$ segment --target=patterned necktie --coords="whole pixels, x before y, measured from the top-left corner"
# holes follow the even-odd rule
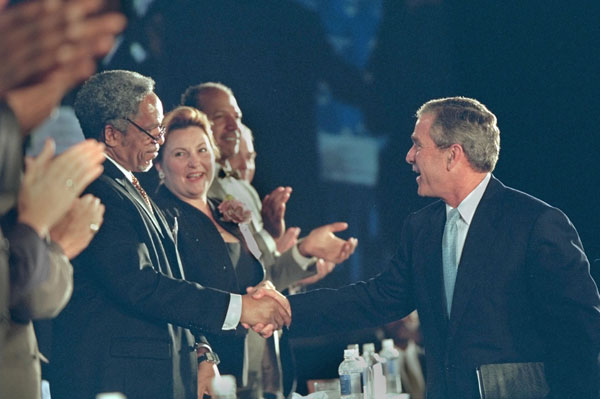
[[[457,223],[460,217],[460,215],[457,209],[452,209],[448,214],[444,230],[442,242],[442,252],[443,268],[445,292],[446,297],[447,311],[449,317],[451,309],[458,264],[457,247],[457,240],[458,230]]]
[[[134,186],[138,191],[142,197],[144,201],[148,207],[149,210],[152,210],[152,207],[149,198],[147,194],[140,184],[138,179],[133,175],[132,176],[132,182]]]

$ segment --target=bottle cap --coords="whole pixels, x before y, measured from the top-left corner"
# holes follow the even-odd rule
[[[375,351],[375,347],[374,343],[364,343],[362,347],[363,353],[374,353]]]
[[[357,349],[355,350],[359,351],[359,344],[349,344],[348,346],[347,344],[347,349]]]
[[[384,339],[382,342],[382,349],[393,349],[394,347],[394,343],[393,339],[389,338],[388,339]]]
[[[357,350],[353,348],[354,349],[345,349],[344,352],[344,358],[358,357],[358,352]]]

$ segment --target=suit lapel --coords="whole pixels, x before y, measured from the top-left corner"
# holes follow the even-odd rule
[[[150,219],[156,228],[161,234],[164,238],[162,230],[159,224],[153,211],[149,209],[138,191],[129,180],[124,177],[121,179],[116,179],[128,192],[139,205]]]
[[[242,233],[238,224],[233,222],[226,222],[222,221],[222,215],[218,209],[218,202],[213,199],[209,198],[208,202],[210,206],[214,218],[221,227],[234,236],[239,240],[241,245],[247,250],[250,255],[254,258],[262,265],[262,261],[258,258],[249,250],[248,245],[245,238]]]
[[[481,277],[496,239],[497,233],[497,215],[495,203],[495,195],[498,190],[498,182],[492,177],[472,219],[463,249],[458,269],[450,318],[450,337],[454,334],[467,307],[475,288],[481,284]]]
[[[121,187],[125,189],[131,199],[139,205],[138,208],[142,209],[150,219],[161,236],[164,239],[163,232],[153,212],[149,209],[138,191],[119,169],[110,161],[106,160],[103,165],[105,169],[104,173],[116,181]]]

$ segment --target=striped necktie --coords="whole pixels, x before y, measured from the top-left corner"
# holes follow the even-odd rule
[[[457,247],[457,242],[458,228],[457,223],[460,217],[459,211],[455,208],[448,213],[443,235],[442,244],[442,255],[443,265],[444,285],[446,298],[447,312],[449,317],[451,309],[458,264]]]

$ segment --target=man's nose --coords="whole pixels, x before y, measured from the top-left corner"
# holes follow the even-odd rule
[[[407,163],[412,165],[414,162],[414,156],[415,148],[414,143],[409,150],[407,154],[405,159]]]
[[[240,136],[241,126],[241,122],[238,118],[232,117],[228,117],[227,120],[227,127],[229,131],[233,130],[237,131],[238,136]]]

